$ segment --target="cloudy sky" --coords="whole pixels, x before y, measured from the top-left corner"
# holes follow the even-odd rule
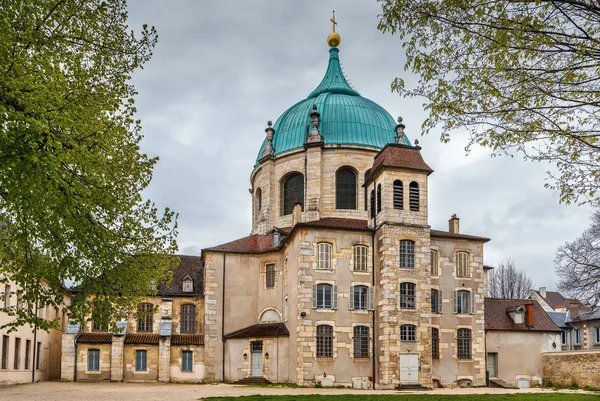
[[[379,4],[374,0],[353,1],[315,0],[299,2],[267,0],[207,0],[199,1],[129,0],[130,27],[138,30],[144,22],[157,28],[159,40],[152,59],[133,79],[139,94],[136,101],[144,132],[143,151],[161,158],[154,171],[154,179],[146,194],[161,207],[169,207],[179,212],[179,253],[199,255],[200,249],[248,235],[251,227],[251,204],[249,176],[264,135],[267,120],[276,120],[288,107],[307,96],[319,83],[326,69],[328,57],[326,38],[331,30],[331,11],[336,9],[337,29],[341,36],[340,57],[345,71],[355,89],[384,107],[395,117],[402,115],[410,140],[419,139],[424,158],[435,171],[430,177],[430,223],[433,228],[447,230],[447,221],[454,212],[461,218],[461,232],[489,237],[493,240],[485,245],[485,263],[493,265],[511,258],[532,277],[535,286],[556,287],[553,260],[556,248],[566,241],[575,238],[588,224],[590,209],[559,204],[557,195],[543,187],[549,165],[522,161],[521,156],[491,158],[488,150],[479,148],[465,155],[466,135],[457,131],[449,144],[440,144],[438,135],[421,136],[420,127],[426,117],[420,100],[403,98],[390,92],[390,82],[398,75],[409,85],[419,79],[404,71],[404,53],[397,38],[377,31]]]

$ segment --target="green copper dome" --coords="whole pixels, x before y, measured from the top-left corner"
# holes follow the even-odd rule
[[[362,96],[348,84],[342,72],[339,61],[339,49],[334,47],[329,50],[330,54],[328,67],[324,78],[315,90],[305,99],[295,104],[282,114],[273,127],[275,131],[272,142],[275,156],[291,150],[303,148],[307,137],[311,130],[311,119],[309,115],[312,111],[312,106],[315,104],[320,115],[319,130],[325,145],[347,145],[362,146],[377,149],[383,148],[386,144],[394,142],[396,122],[388,112],[376,103]],[[265,139],[258,154],[257,161],[261,159],[266,143]],[[403,144],[411,145],[405,134],[402,139]]]

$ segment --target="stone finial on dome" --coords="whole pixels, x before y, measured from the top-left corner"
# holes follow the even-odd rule
[[[396,143],[403,143],[404,131],[405,127],[406,127],[403,123],[403,118],[398,116],[397,120],[398,124],[396,126],[396,134],[395,139],[394,137]]]
[[[311,119],[312,129],[305,143],[316,143],[323,142],[323,139],[321,135],[318,130],[320,119],[320,115],[317,110],[317,106],[313,104],[312,111],[309,115]]]
[[[262,156],[262,157],[273,156],[273,155],[275,151],[272,145],[272,142],[275,131],[272,127],[273,123],[269,120],[267,123],[268,127],[265,129],[267,142],[263,151]]]

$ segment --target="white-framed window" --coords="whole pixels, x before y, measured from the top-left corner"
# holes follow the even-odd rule
[[[475,314],[475,293],[465,290],[459,290],[454,292],[453,312],[457,314]]]
[[[191,277],[190,276],[186,276],[183,280],[182,287],[182,291],[185,292],[193,292],[193,281]]]
[[[401,342],[415,342],[416,340],[416,326],[414,325],[401,325],[401,333],[400,331]]]
[[[326,284],[322,284],[313,284],[312,290],[313,296],[313,309],[322,309],[326,310],[331,309],[338,309],[338,294],[337,285]]]
[[[567,346],[567,338],[568,334],[566,330],[562,330],[561,333],[561,345],[565,346],[566,344]]]
[[[361,272],[367,272],[367,267],[368,247],[363,245],[355,245],[354,248],[354,271]]]
[[[464,278],[470,277],[469,264],[470,254],[467,252],[455,252],[455,256],[456,276]]]
[[[581,345],[581,329],[575,329],[573,330],[574,344],[577,345]]]
[[[437,276],[439,272],[438,268],[439,266],[439,253],[436,249],[431,249],[430,252],[430,261],[431,265],[430,270],[430,274],[434,276]]]
[[[414,247],[415,243],[411,240],[401,240],[399,243],[400,248],[400,252],[399,254],[400,258],[399,265],[400,268],[411,268],[411,269],[415,267],[415,254]]]
[[[600,342],[600,326],[596,326],[598,327],[593,327],[594,338],[594,342],[595,344],[599,344]]]
[[[374,287],[370,286],[362,285],[356,285],[350,286],[349,297],[349,310],[361,310],[365,311],[374,309]]]
[[[332,267],[332,244],[330,243],[322,242],[317,244],[317,269],[330,270]]]

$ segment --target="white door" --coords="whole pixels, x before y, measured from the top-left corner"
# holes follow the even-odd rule
[[[495,353],[488,353],[487,365],[487,369],[489,373],[489,377],[497,377],[496,368],[496,358],[497,354]]]
[[[400,357],[400,380],[401,384],[414,384],[419,382],[418,371],[418,354],[401,354]]]
[[[251,367],[252,373],[251,371],[252,376],[263,376],[262,361],[263,356],[262,353],[262,341],[255,341],[251,343]]]

